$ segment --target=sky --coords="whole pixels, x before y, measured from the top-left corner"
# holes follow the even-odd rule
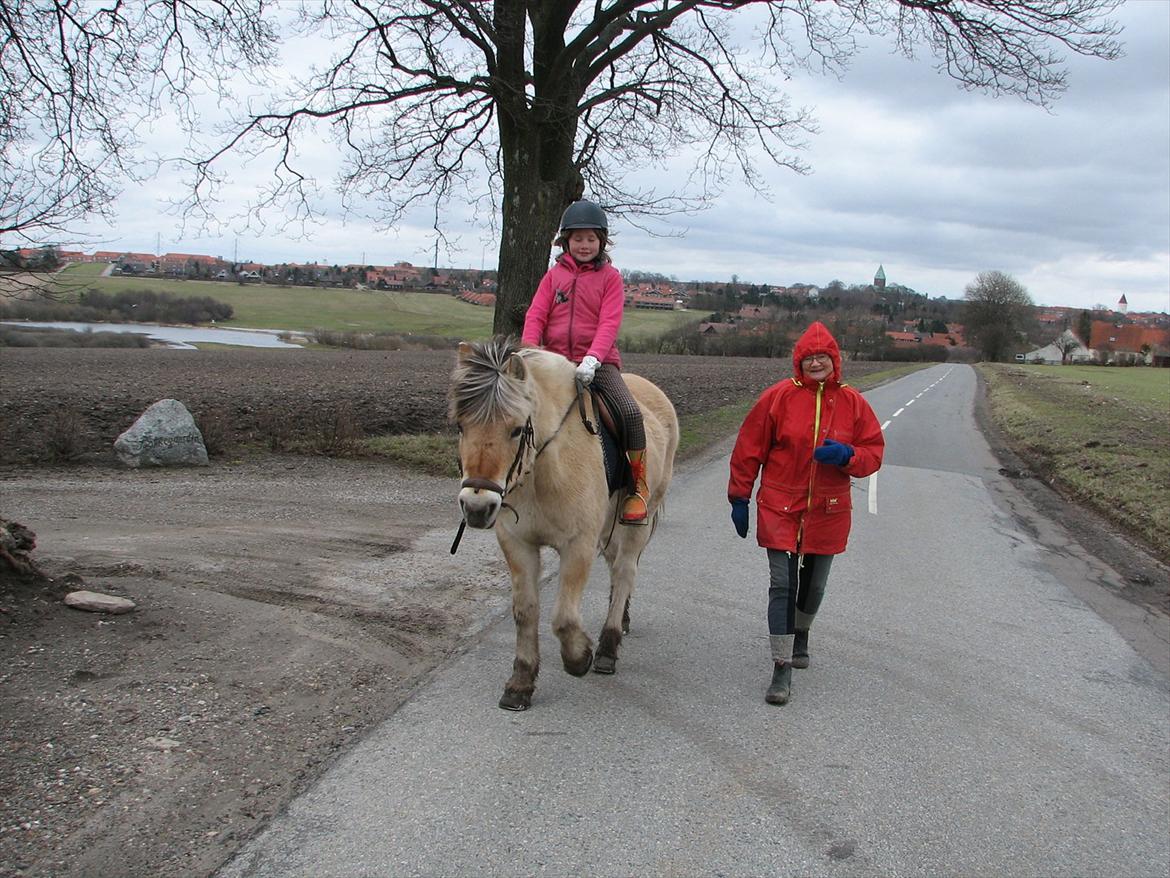
[[[780,285],[870,282],[880,264],[888,280],[933,297],[958,298],[981,271],[1004,271],[1025,285],[1036,304],[1113,308],[1124,294],[1130,311],[1170,311],[1170,0],[1130,0],[1115,16],[1123,26],[1124,58],[1111,62],[1070,56],[1067,91],[1047,109],[1012,98],[966,91],[932,68],[929,52],[911,62],[874,40],[855,58],[843,79],[801,73],[784,85],[794,106],[811,106],[819,129],[799,156],[812,170],[808,175],[760,164],[771,196],[766,199],[739,182],[732,185],[706,211],[660,223],[655,237],[615,218],[613,259],[618,268],[660,273],[681,281],[708,280]],[[88,226],[93,249],[201,253],[246,261],[433,265],[435,254],[428,213],[391,231],[335,210],[303,237],[245,231],[212,237],[182,230],[166,206],[176,184],[164,177],[126,189],[116,206],[116,224]],[[439,250],[439,266],[494,269],[497,242],[483,224],[468,220],[452,251]],[[322,147],[309,152],[324,186],[336,170],[333,150]],[[685,173],[692,159],[683,155],[665,173]],[[245,173],[233,186],[245,198],[252,180]]]

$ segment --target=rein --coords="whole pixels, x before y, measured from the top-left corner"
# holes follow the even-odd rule
[[[501,495],[501,508],[510,510],[519,522],[519,515],[514,507],[503,501],[504,497],[520,485],[525,474],[522,470],[514,484],[512,478],[522,466],[526,450],[530,448],[534,449],[533,464],[543,451],[557,438],[575,407],[579,410],[581,421],[588,432],[592,435],[597,435],[597,429],[587,416],[584,399],[584,384],[577,379],[576,384],[576,398],[566,409],[557,427],[549,437],[537,448],[531,416],[527,418],[525,425],[522,429],[516,453],[502,486],[492,480],[478,477],[468,477],[463,479],[460,487],[492,491]],[[452,556],[456,553],[466,527],[465,518],[460,524],[450,550]]]

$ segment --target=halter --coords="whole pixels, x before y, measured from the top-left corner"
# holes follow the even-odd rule
[[[501,496],[501,507],[511,510],[519,522],[519,516],[514,507],[506,503],[503,498],[521,484],[526,473],[522,469],[523,460],[527,449],[534,449],[533,464],[540,455],[557,437],[563,428],[575,406],[579,408],[582,423],[590,434],[596,435],[596,429],[587,416],[583,398],[584,384],[578,380],[576,384],[576,396],[574,402],[570,403],[553,433],[537,448],[535,441],[535,435],[531,416],[528,417],[520,435],[516,454],[510,466],[502,486],[492,480],[478,477],[470,477],[462,479],[461,488],[470,488],[493,491]],[[462,519],[450,550],[450,554],[455,554],[466,527],[466,520]],[[519,470],[516,482],[512,481]]]

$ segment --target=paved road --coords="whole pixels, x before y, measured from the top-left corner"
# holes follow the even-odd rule
[[[779,709],[762,702],[770,670],[764,613],[767,571],[764,551],[732,534],[725,497],[726,451],[679,475],[669,500],[668,517],[647,552],[616,677],[571,678],[560,670],[548,625],[541,630],[546,662],[530,712],[516,715],[495,708],[512,656],[511,619],[502,620],[349,753],[221,873],[233,876],[559,875],[632,876],[763,875],[1166,876],[1170,863],[1170,682],[1077,594],[1087,584],[1064,581],[1082,566],[1050,563],[1052,552],[1029,536],[995,495],[1007,489],[971,418],[975,378],[970,367],[942,364],[869,394],[888,437],[887,463],[876,478],[855,485],[855,529],[848,552],[838,559],[812,640],[812,667],[795,675],[793,702]],[[605,581],[595,575],[585,617],[600,627]]]

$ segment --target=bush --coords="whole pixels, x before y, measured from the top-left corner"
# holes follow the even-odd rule
[[[99,332],[32,327],[0,326],[0,347],[91,347],[114,348],[145,348],[150,346],[150,339],[146,336],[135,333]]]
[[[68,407],[54,409],[48,420],[43,435],[43,453],[46,460],[53,463],[63,463],[76,460],[81,456],[83,448],[82,436],[83,418],[77,410]]]
[[[456,340],[438,336],[388,333],[384,332],[362,332],[316,329],[311,334],[314,341],[324,346],[360,350],[440,350],[452,348]]]
[[[111,295],[99,290],[83,290],[75,303],[48,300],[30,301],[0,302],[0,318],[45,321],[172,323],[198,324],[230,319],[234,313],[231,305],[206,297],[176,297],[169,294],[150,291],[124,291]]]

